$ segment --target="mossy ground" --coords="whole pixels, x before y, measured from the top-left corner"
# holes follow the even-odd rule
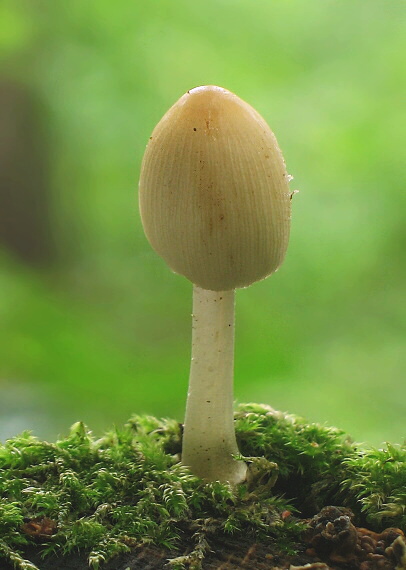
[[[241,454],[247,458],[263,457],[278,466],[278,477],[275,483],[275,471],[267,468],[266,461],[252,483],[231,487],[217,482],[206,484],[192,475],[180,462],[182,426],[173,420],[158,420],[152,417],[135,416],[121,429],[113,429],[100,439],[94,438],[82,423],[75,424],[67,437],[54,443],[40,441],[27,432],[0,445],[0,559],[21,570],[35,570],[39,567],[27,560],[26,554],[34,549],[45,557],[57,552],[61,556],[78,551],[86,553],[90,568],[96,569],[114,556],[143,544],[151,544],[175,549],[178,544],[187,541],[194,546],[186,557],[173,557],[172,568],[198,568],[210,547],[210,536],[228,536],[277,541],[280,551],[292,549],[304,526],[301,518],[311,516],[326,505],[333,504],[350,507],[356,515],[357,522],[377,531],[389,526],[406,529],[406,445],[388,445],[382,449],[362,449],[339,430],[305,422],[300,418],[276,412],[267,406],[248,404],[239,407],[235,415],[236,432]]]

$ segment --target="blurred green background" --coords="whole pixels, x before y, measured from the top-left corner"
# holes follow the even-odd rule
[[[0,7],[0,184],[0,439],[30,427],[40,437],[54,438],[80,418],[98,433],[137,411],[182,419],[189,371],[192,291],[189,281],[173,274],[151,249],[143,234],[137,207],[136,189],[142,155],[150,133],[165,111],[188,89],[201,84],[217,84],[230,89],[257,109],[274,130],[294,180],[290,187],[301,191],[293,200],[292,238],[285,263],[276,275],[237,293],[235,395],[237,402],[256,401],[345,429],[360,441],[377,444],[385,440],[402,442],[406,435],[405,177],[404,172],[406,13],[404,0],[196,0],[69,0],[2,0]]]

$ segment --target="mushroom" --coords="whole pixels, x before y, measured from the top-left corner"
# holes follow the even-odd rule
[[[234,321],[235,289],[245,287],[270,275],[282,264],[288,244],[290,223],[290,206],[289,177],[286,171],[284,160],[274,135],[263,118],[248,104],[226,89],[212,85],[197,87],[187,92],[173,105],[156,126],[148,143],[142,163],[139,187],[140,212],[145,233],[154,250],[162,257],[173,271],[186,277],[193,283],[193,309],[192,354],[182,448],[182,462],[197,476],[207,481],[227,481],[235,485],[245,480],[247,465],[238,456],[233,417]]]

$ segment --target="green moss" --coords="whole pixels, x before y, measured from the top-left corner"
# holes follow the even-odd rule
[[[75,424],[67,437],[55,443],[41,442],[27,432],[0,445],[0,556],[21,570],[34,570],[35,566],[23,558],[24,549],[35,544],[45,557],[53,552],[66,553],[79,549],[88,553],[90,568],[97,569],[105,561],[140,544],[149,543],[173,548],[186,539],[196,545],[190,555],[172,559],[173,568],[198,567],[209,546],[211,534],[231,534],[275,539],[282,548],[289,549],[302,530],[304,525],[299,516],[308,516],[327,504],[349,505],[361,521],[367,521],[378,530],[384,526],[397,526],[404,529],[406,524],[406,446],[389,446],[384,450],[361,450],[339,430],[305,422],[298,418],[277,412],[265,406],[250,404],[241,406],[236,413],[236,429],[241,453],[255,463],[256,471],[250,482],[235,489],[226,484],[216,483],[204,484],[180,464],[181,426],[175,421],[138,416],[131,419],[123,429],[114,429],[98,440],[80,423]],[[298,518],[282,516],[283,511],[295,512]],[[255,462],[256,457],[264,457],[268,462]]]
[[[406,525],[406,445],[392,445],[388,443],[384,449],[364,451],[360,450],[355,456],[348,458],[345,462],[346,479],[341,482],[343,490],[348,496],[348,504],[353,505],[367,515],[367,519],[373,524],[379,528],[383,526],[397,526],[405,531]]]

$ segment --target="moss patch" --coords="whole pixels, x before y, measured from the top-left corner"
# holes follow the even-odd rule
[[[251,482],[233,489],[229,485],[217,483],[204,484],[180,464],[181,426],[175,421],[135,416],[121,429],[114,429],[100,439],[94,438],[82,423],[75,424],[67,437],[54,443],[40,441],[27,432],[0,445],[0,557],[21,570],[33,570],[38,567],[24,557],[33,549],[46,557],[56,552],[62,555],[77,551],[86,552],[90,568],[96,569],[114,556],[143,544],[152,544],[173,549],[186,540],[195,546],[186,557],[174,557],[170,565],[175,568],[198,568],[210,548],[210,536],[228,536],[277,541],[280,550],[291,551],[304,526],[301,517],[309,517],[328,504],[337,504],[352,508],[358,524],[366,524],[378,532],[388,526],[406,529],[406,445],[387,445],[385,449],[361,449],[339,430],[305,422],[299,418],[277,412],[266,406],[247,404],[239,407],[235,415],[237,437],[241,453],[257,467]],[[261,456],[268,462],[255,462]],[[274,462],[277,466],[278,478],[275,477]]]

